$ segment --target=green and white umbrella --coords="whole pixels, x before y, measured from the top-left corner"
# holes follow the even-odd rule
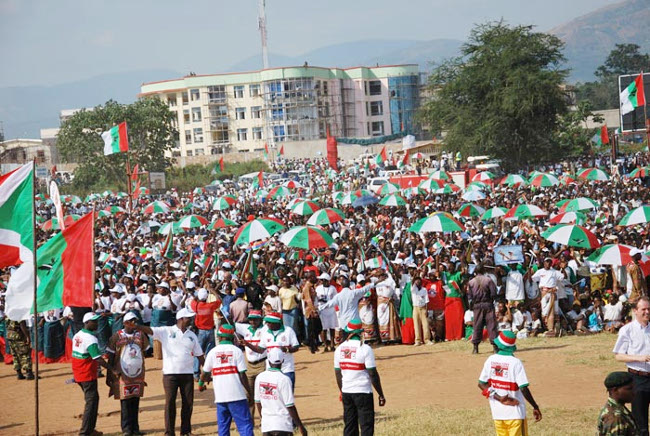
[[[325,208],[316,211],[313,215],[311,215],[306,224],[313,226],[318,225],[328,225],[345,219],[345,215],[343,211],[335,208]]]
[[[193,203],[194,202],[189,202],[182,207],[182,211],[186,212],[191,210],[195,207],[199,207],[198,205]]]
[[[646,166],[644,167],[640,167],[636,168],[631,172],[628,175],[629,178],[642,178],[650,176],[650,167]]]
[[[107,190],[103,192],[102,192],[101,196],[104,197],[106,197],[111,196],[115,194],[115,192],[111,190]]]
[[[216,179],[210,182],[211,187],[212,186],[222,186],[223,184],[224,183],[220,180]]]
[[[74,204],[78,204],[82,202],[81,198],[79,196],[75,195],[62,195],[61,198],[62,202],[65,203]]]
[[[577,177],[585,180],[598,181],[605,181],[609,180],[608,174],[604,171],[600,169],[596,168],[587,168],[578,172]]]
[[[485,221],[486,220],[491,220],[500,217],[504,216],[508,210],[507,208],[501,207],[492,207],[484,212],[482,216],[481,215],[481,220]]]
[[[151,194],[150,193],[150,189],[146,187],[141,187],[137,190],[139,191],[138,195],[142,196]]]
[[[418,186],[418,188],[428,192],[433,192],[445,186],[446,185],[444,181],[437,179],[429,178],[427,179],[422,181]]]
[[[452,179],[451,175],[445,171],[441,170],[436,170],[438,171],[435,171],[429,175],[429,178],[439,180],[447,181],[451,181]]]
[[[174,222],[169,222],[164,224],[159,228],[158,233],[161,234],[167,234],[171,231],[174,234],[179,234],[184,233],[184,230],[180,227],[178,222],[176,221],[172,221]]]
[[[167,213],[171,210],[171,206],[165,202],[157,200],[146,205],[144,209],[143,208],[143,213],[149,214],[162,213]]]
[[[115,193],[116,198],[127,198],[128,196],[129,195],[125,192],[121,191],[116,194]]]
[[[456,185],[451,183],[447,183],[442,187],[433,191],[433,193],[438,194],[455,194],[460,193],[461,189],[460,187]]]
[[[561,211],[566,212],[577,212],[585,210],[596,209],[600,207],[598,203],[591,198],[583,197],[578,197],[580,198],[573,199],[561,206]]]
[[[260,189],[255,193],[255,197],[260,198],[264,198],[268,196],[270,192],[264,189]]]
[[[500,184],[512,187],[512,186],[527,185],[527,180],[522,176],[518,174],[508,174],[500,183]]]
[[[316,227],[308,226],[298,226],[290,229],[281,235],[279,239],[282,243],[290,247],[306,250],[309,250],[328,247],[334,243],[333,238],[326,232]]]
[[[101,198],[101,195],[96,193],[92,193],[88,195],[85,200],[87,202],[91,202],[96,201],[96,200]]]
[[[269,191],[268,197],[272,199],[276,199],[281,197],[290,196],[291,194],[289,188],[282,186],[276,186]]]
[[[574,176],[570,174],[564,174],[560,176],[560,184],[563,185],[568,185],[574,183],[576,183],[576,180]]]
[[[361,197],[354,192],[349,192],[344,194],[340,201],[341,205],[347,205],[351,204],[356,200]]]
[[[474,181],[472,182],[466,186],[465,190],[468,191],[473,190],[488,191],[492,188],[487,184],[481,181]]]
[[[345,195],[345,193],[341,191],[337,192],[332,193],[332,198],[334,202],[340,203],[344,197]]]
[[[269,238],[274,234],[285,228],[285,226],[280,220],[272,218],[260,218],[249,221],[240,227],[235,235],[234,240],[235,244],[238,245],[250,244],[252,242]]]
[[[559,181],[557,177],[551,174],[547,173],[539,173],[530,178],[529,184],[536,187],[549,187],[558,185]]]
[[[312,201],[308,200],[303,200],[295,203],[290,209],[292,213],[303,216],[310,215],[320,209],[320,206],[316,203]]]
[[[443,232],[462,231],[462,225],[450,214],[446,212],[437,212],[429,216],[416,221],[409,229],[410,232],[418,233],[437,232]]]
[[[201,195],[205,193],[206,191],[207,190],[203,187],[197,187],[191,192],[195,195]]]
[[[212,209],[220,211],[229,209],[232,205],[236,203],[236,200],[232,199],[231,197],[224,196],[220,197],[219,197],[213,202]]]
[[[233,226],[237,226],[238,224],[234,221],[224,218],[218,218],[218,219],[210,223],[207,228],[210,230],[214,230],[227,227]]]
[[[192,214],[193,215],[188,215],[181,218],[178,222],[179,227],[185,230],[193,228],[201,227],[208,224],[208,220],[203,217],[198,215]]]
[[[407,205],[406,201],[398,194],[392,194],[384,196],[379,202],[379,205],[390,207],[402,207]]]
[[[111,214],[116,215],[124,213],[126,213],[126,210],[122,207],[114,205],[115,206],[111,206],[108,208],[107,209]]]
[[[465,200],[466,201],[477,201],[482,200],[486,198],[486,196],[482,191],[478,190],[467,190],[462,194],[461,198]]]
[[[476,174],[472,177],[472,181],[479,181],[483,182],[490,181],[494,180],[496,177],[496,175],[488,171],[483,171]]]
[[[650,206],[646,205],[643,205],[634,209],[633,209],[624,216],[619,223],[620,226],[630,226],[640,224],[645,224],[650,222]]]
[[[504,219],[518,219],[525,218],[538,217],[547,215],[547,213],[536,205],[528,204],[522,204],[512,208],[504,215]]]
[[[96,216],[100,218],[107,217],[108,217],[112,216],[111,212],[107,210],[99,210]]]
[[[482,216],[486,212],[485,209],[477,205],[470,203],[466,203],[461,205],[457,212],[458,216],[469,218],[470,217],[477,217]]]
[[[600,243],[597,238],[592,232],[581,226],[569,224],[561,224],[550,228],[543,232],[541,236],[547,240],[564,245],[589,249],[600,247]]]
[[[286,187],[290,189],[295,189],[302,188],[303,186],[300,182],[292,180],[290,180],[283,183],[282,186]]]
[[[381,188],[379,192],[379,194],[383,196],[396,193],[400,191],[400,187],[397,184],[389,182],[389,183],[384,184]]]
[[[424,195],[428,192],[418,187],[408,187],[410,188],[405,188],[400,190],[400,191],[404,197],[409,198],[412,196],[417,195]]]
[[[554,224],[564,224],[575,223],[581,225],[586,221],[586,215],[580,212],[568,211],[570,212],[566,212],[560,213],[552,217],[549,221],[549,223]]]
[[[570,199],[564,199],[557,201],[555,204],[556,207],[560,208],[566,204],[570,201],[572,200]]]
[[[594,251],[587,259],[587,260],[600,265],[606,265],[621,266],[626,265],[633,261],[633,259],[629,252],[636,247],[628,246],[630,245],[616,244],[609,244],[601,247]]]

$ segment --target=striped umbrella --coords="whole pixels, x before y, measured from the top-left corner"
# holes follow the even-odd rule
[[[587,168],[578,172],[577,176],[582,179],[594,181],[605,181],[609,180],[608,174],[602,170],[597,168]]]
[[[478,217],[483,215],[486,211],[485,209],[477,205],[470,203],[465,203],[458,209],[457,214],[463,217]]]
[[[587,259],[588,260],[601,265],[608,265],[621,266],[626,265],[633,261],[632,255],[630,257],[630,252],[634,247],[628,245],[618,244],[608,244],[610,245],[605,245],[595,250]]]
[[[585,210],[596,209],[600,207],[598,203],[591,198],[583,197],[579,197],[569,201],[561,206],[560,210],[564,212],[576,212]]]
[[[221,196],[221,197],[216,198],[214,202],[213,201],[212,209],[221,211],[222,210],[226,210],[236,203],[236,199],[235,201],[232,197],[225,196]]]
[[[255,197],[258,198],[264,198],[268,196],[270,192],[264,189],[260,189],[255,193]]]
[[[310,200],[303,200],[295,203],[291,208],[291,212],[303,216],[310,215],[320,209],[320,206],[316,203]]]
[[[200,206],[192,202],[189,202],[183,206],[181,210],[185,212],[190,211],[195,207],[199,207]]]
[[[644,167],[639,167],[635,168],[632,172],[629,173],[628,177],[633,178],[642,178],[650,176],[650,167],[646,166]]]
[[[344,205],[352,204],[354,201],[362,197],[359,195],[355,194],[355,192],[347,192],[349,193],[344,194],[340,201],[341,204]]]
[[[42,193],[39,193],[34,196],[35,200],[42,201],[46,200],[50,197],[46,194]]]
[[[205,193],[206,191],[207,190],[203,187],[197,187],[191,192],[195,195],[201,195]]]
[[[489,220],[504,216],[508,210],[507,208],[501,207],[492,207],[484,212],[482,216],[481,215],[481,220]]]
[[[645,224],[650,222],[650,206],[644,205],[636,208],[627,213],[621,220],[619,223],[620,226],[630,226],[640,224]]]
[[[389,182],[389,183],[384,184],[381,188],[379,192],[379,194],[383,196],[396,193],[400,191],[400,187],[397,184]]]
[[[568,185],[573,183],[575,184],[576,183],[576,179],[573,175],[567,174],[563,174],[565,175],[560,176],[559,180],[562,185]]]
[[[212,186],[222,186],[223,184],[224,183],[220,180],[216,179],[210,182],[211,187]]]
[[[96,193],[91,193],[85,198],[85,202],[91,202],[95,201],[100,198],[101,198],[101,195]]]
[[[599,241],[593,233],[582,226],[569,224],[562,224],[549,228],[540,235],[549,241],[558,243],[564,245],[589,249],[600,247]]]
[[[403,197],[402,197],[398,194],[391,194],[385,196],[379,201],[379,205],[385,206],[388,207],[399,207],[406,206],[406,202]]]
[[[429,178],[438,180],[451,181],[452,179],[451,175],[447,172],[443,170],[437,170],[430,174]]]
[[[466,191],[473,190],[488,191],[492,188],[487,184],[481,181],[474,181],[467,185],[465,189]]]
[[[334,208],[325,208],[317,211],[308,219],[307,224],[312,226],[319,225],[326,225],[341,221],[346,218],[344,212],[338,209]]]
[[[345,195],[345,193],[341,191],[337,192],[332,193],[332,198],[334,202],[341,202],[341,201]]]
[[[442,187],[433,191],[433,193],[438,194],[455,194],[460,193],[461,189],[460,187],[456,185],[451,183],[447,183]]]
[[[358,198],[366,196],[372,196],[376,195],[371,191],[366,189],[359,189],[357,190],[352,192],[352,194],[353,194]]]
[[[544,216],[548,214],[537,206],[530,204],[521,204],[510,209],[504,216],[505,219],[515,219]]]
[[[111,190],[107,190],[101,193],[102,198],[103,197],[107,197],[110,196],[115,195],[115,192]]]
[[[335,242],[330,235],[324,231],[316,227],[308,226],[298,226],[290,229],[279,237],[279,241],[288,246],[305,250],[309,250],[328,247]]]
[[[580,212],[571,211],[567,212],[563,212],[553,216],[549,221],[549,223],[554,224],[567,224],[571,223],[582,224],[586,221],[586,215]]]
[[[112,216],[110,212],[110,211],[103,209],[105,210],[101,210],[97,211],[96,217],[102,218],[104,217],[108,217]]]
[[[171,231],[174,234],[179,234],[184,233],[184,230],[180,227],[178,222],[174,221],[173,222],[169,222],[164,224],[159,228],[158,233],[161,234],[167,234]]]
[[[538,187],[549,187],[558,185],[559,181],[556,176],[548,173],[540,173],[542,174],[537,174],[532,177],[529,181],[530,185]]]
[[[53,218],[44,222],[41,226],[42,230],[48,231],[53,230],[59,230],[60,226],[57,218]],[[81,218],[81,215],[72,214],[70,215],[64,216],[63,221],[65,226],[67,227],[73,224],[73,223]]]
[[[467,190],[467,191],[463,193],[461,197],[465,200],[468,201],[477,201],[482,200],[486,198],[486,196],[482,191],[478,190]]]
[[[138,191],[140,192],[138,194],[141,196],[146,195],[150,195],[150,189],[145,187],[140,187]]]
[[[282,186],[276,186],[269,191],[268,198],[273,199],[275,199],[291,195],[291,194],[290,190],[286,187]]]
[[[272,218],[259,218],[249,221],[240,227],[235,235],[234,240],[236,245],[250,244],[252,242],[269,238],[274,234],[285,228],[285,225],[279,220]]]
[[[106,209],[108,211],[113,215],[117,215],[119,214],[126,213],[126,210],[123,208],[119,206],[114,205]]]
[[[128,196],[129,195],[125,192],[121,191],[115,194],[115,197],[120,199],[123,198],[127,198]]]
[[[435,232],[443,232],[462,231],[462,225],[450,214],[446,212],[437,212],[429,216],[416,221],[409,229],[410,232],[418,233]]]
[[[444,181],[438,179],[428,178],[420,183],[417,187],[421,189],[428,192],[432,192],[437,190],[445,186],[445,182],[442,182]]]
[[[399,191],[407,198],[410,198],[411,196],[418,195],[423,195],[427,193],[426,191],[418,187],[408,187],[410,188],[405,188]]]
[[[149,214],[162,213],[167,213],[171,210],[171,206],[165,202],[157,200],[150,203],[143,208],[143,213]]]
[[[522,176],[518,174],[508,174],[500,183],[500,184],[510,186],[510,187],[515,186],[523,185],[524,187],[528,183],[526,179]]]
[[[238,224],[234,221],[224,218],[221,218],[221,217],[216,220],[210,223],[207,228],[210,230],[214,230],[231,226],[237,226]]]
[[[208,224],[208,220],[203,217],[198,215],[192,214],[193,215],[188,215],[181,218],[178,222],[179,227],[185,230],[192,228],[200,227]]]
[[[496,177],[496,175],[488,171],[483,171],[476,174],[472,177],[472,181],[479,181],[483,182],[490,181],[494,180]]]
[[[304,186],[297,181],[290,180],[283,183],[282,186],[286,187],[290,189],[296,189],[301,188]]]
[[[61,199],[63,203],[78,204],[82,202],[81,198],[79,196],[75,195],[63,195],[62,194]]]
[[[563,207],[566,204],[571,200],[569,199],[562,199],[555,203],[555,206],[559,208]]]

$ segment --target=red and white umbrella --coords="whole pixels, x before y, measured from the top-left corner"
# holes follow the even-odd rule
[[[316,227],[308,226],[298,226],[292,228],[280,236],[279,240],[284,244],[291,247],[307,250],[330,247],[329,246],[335,242],[330,235],[324,231]]]
[[[518,219],[523,218],[538,217],[547,215],[547,213],[536,205],[528,204],[522,204],[512,208],[504,215],[504,219]]]
[[[597,238],[592,232],[581,226],[568,224],[561,224],[550,228],[543,232],[541,236],[549,241],[558,243],[564,245],[590,249],[599,247],[600,243]]]
[[[601,265],[610,265],[619,266],[626,265],[634,260],[630,255],[630,251],[636,247],[622,244],[609,244],[601,247],[594,251],[587,259],[588,260]]]
[[[272,218],[257,218],[259,219],[254,219],[246,223],[240,227],[235,235],[234,240],[236,245],[250,244],[252,242],[269,238],[274,234],[285,228],[285,226],[280,220]]]

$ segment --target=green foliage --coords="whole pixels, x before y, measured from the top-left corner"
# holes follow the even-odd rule
[[[446,132],[445,142],[451,151],[459,150],[465,155],[486,154],[503,160],[504,166],[513,167],[546,160],[566,151],[558,148],[555,133],[559,126],[559,118],[568,112],[568,98],[562,86],[568,71],[560,68],[565,60],[562,52],[563,44],[559,38],[549,34],[533,32],[531,26],[509,26],[501,22],[478,25],[472,30],[468,42],[462,46],[462,57],[449,60],[436,68],[429,78],[429,89],[433,97],[423,105],[419,115],[421,120],[430,125],[433,133]]]
[[[599,115],[593,114],[591,104],[588,102],[579,102],[575,109],[564,114],[559,117],[559,124],[556,133],[556,141],[559,145],[561,149],[569,153],[569,155],[579,155],[587,152],[592,148],[593,144],[592,139],[595,134],[599,133],[600,129],[585,129],[582,125],[591,117],[594,123],[601,123],[604,119]]]
[[[223,173],[214,173],[215,167],[218,167],[218,162],[213,163],[205,166],[196,164],[187,166],[182,168],[178,167],[171,167],[166,172],[166,183],[168,187],[175,187],[182,192],[188,192],[197,187],[209,185],[211,181],[216,179],[220,180],[235,179],[242,175],[254,172],[265,171],[269,171],[265,162],[260,160],[253,160],[248,162],[226,163]]]
[[[75,178],[71,189],[77,191],[99,190],[109,186],[117,187],[121,190],[125,190],[127,181],[125,167],[127,153],[118,153],[107,156],[103,156],[103,142],[101,133],[122,122],[127,121],[131,165],[138,164],[141,171],[163,171],[171,164],[171,160],[165,157],[164,153],[172,148],[179,134],[172,124],[175,116],[164,102],[156,98],[145,98],[128,105],[123,105],[111,100],[91,110],[81,110],[63,123],[57,138],[57,146],[64,160],[68,162],[77,162],[79,165],[75,171]]]

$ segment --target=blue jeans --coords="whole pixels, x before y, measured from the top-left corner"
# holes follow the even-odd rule
[[[206,330],[199,329],[197,334],[199,344],[204,353],[204,357],[215,345],[214,329]],[[199,368],[199,362],[198,358],[194,358],[194,378],[197,379],[199,378],[201,372],[201,368]]]
[[[217,414],[218,436],[230,436],[230,426],[233,419],[234,419],[238,433],[242,436],[253,436],[253,421],[248,404],[247,399],[221,403],[216,403],[217,409]]]
[[[286,375],[291,381],[292,387],[292,391],[295,391],[295,372],[289,372],[285,373],[282,374]]]
[[[299,309],[295,308],[291,310],[282,310],[283,322],[284,325],[292,328],[298,336],[299,332],[297,328],[298,316],[298,310]]]

